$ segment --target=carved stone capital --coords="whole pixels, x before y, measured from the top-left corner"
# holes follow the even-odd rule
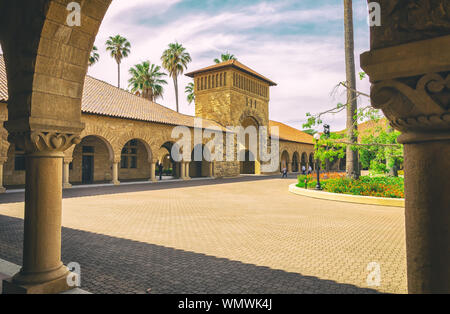
[[[432,140],[436,135],[441,141],[446,133],[448,138],[450,138],[450,72],[445,73],[436,73],[426,74],[419,77],[386,80],[376,83],[372,86],[371,94],[372,104],[375,108],[382,109],[387,118],[390,120],[392,126],[403,133],[420,134],[428,134],[429,136],[421,136],[421,141],[428,139]],[[411,135],[402,137],[409,140],[414,140]]]
[[[49,155],[60,155],[63,157],[63,152],[73,145],[79,144],[81,141],[79,134],[72,134],[53,132],[27,131],[25,132],[13,132],[8,136],[8,140],[10,143],[14,143],[20,148],[24,150],[26,154]]]

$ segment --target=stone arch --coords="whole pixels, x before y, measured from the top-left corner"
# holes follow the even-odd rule
[[[117,146],[120,150],[119,153],[120,153],[122,149],[126,144],[132,140],[138,140],[144,147],[146,151],[147,155],[148,162],[153,162],[154,160],[153,151],[151,146],[150,141],[145,134],[146,133],[140,132],[142,134],[134,134],[130,132],[128,132],[120,137],[117,142]]]
[[[283,150],[280,156],[280,169],[282,169],[286,167],[289,171],[290,165],[289,167],[290,162],[290,158],[289,153],[287,149],[286,149],[284,150]]]
[[[211,154],[208,149],[204,144],[197,144],[193,149],[191,153],[191,161],[189,164],[189,171],[190,177],[208,177],[212,176],[212,162],[207,160],[211,160]],[[195,159],[195,150],[198,149],[201,154],[202,160],[200,161]],[[206,159],[204,158],[206,154]]]
[[[299,166],[300,164],[300,156],[298,152],[296,151],[295,151],[292,156],[292,171],[295,172],[299,172],[301,170]]]
[[[90,1],[81,1],[82,22],[80,26],[72,27],[66,24],[68,1],[50,0],[26,1],[2,1],[0,13],[0,40],[7,70],[8,84],[8,120],[5,126],[9,132],[14,134],[29,128],[38,131],[40,125],[44,125],[47,132],[70,134],[80,133],[84,126],[81,122],[81,99],[83,92],[85,76],[87,72],[89,55],[102,20],[111,2],[110,0]],[[22,129],[16,126],[21,125],[18,121],[29,120],[30,116],[34,120]]]
[[[86,135],[81,139],[80,143],[71,148],[70,153],[66,150],[66,162],[74,165],[68,168],[69,170],[69,181],[73,183],[82,183],[82,184],[98,182],[109,182],[113,179],[112,166],[114,162],[114,152],[110,142],[100,135]]]

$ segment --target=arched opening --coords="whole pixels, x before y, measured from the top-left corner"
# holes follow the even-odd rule
[[[292,171],[294,172],[298,172],[300,171],[299,162],[299,156],[298,152],[295,152],[292,159]]]
[[[69,166],[69,179],[71,184],[80,184],[103,183],[110,182],[112,179],[112,171],[113,151],[111,146],[107,140],[99,136],[94,135],[90,135],[83,138],[80,144],[76,145],[73,152],[73,159]]]
[[[309,162],[308,171],[314,171],[315,169],[314,153],[310,153],[309,156]]]
[[[303,154],[302,152],[301,161],[301,166],[302,172],[304,169],[305,173],[308,169],[308,156],[306,152],[304,152]]]
[[[257,121],[254,117],[248,116],[241,120],[241,126],[246,130],[245,137],[241,139],[243,141],[238,143],[238,153],[243,160],[240,161],[240,174],[260,174],[260,164],[258,158],[258,149],[259,137],[258,133],[259,125]]]
[[[289,172],[289,154],[286,150],[282,152],[280,160],[280,168],[281,172],[285,167]]]
[[[158,174],[161,179],[172,179],[181,177],[181,163],[175,161],[172,155],[172,149],[176,144],[172,142],[167,142],[160,146],[160,152],[158,160],[158,165],[162,165],[162,167],[156,167],[162,169],[162,175],[159,169],[157,169]]]
[[[189,174],[191,178],[212,177],[212,163],[206,160],[205,157],[210,155],[209,150],[203,145],[199,144],[195,146],[191,154],[191,161],[189,165]],[[195,159],[197,149],[197,155],[201,155],[201,161]]]
[[[145,180],[149,179],[150,175],[151,164],[152,154],[149,145],[145,141],[138,139],[132,139],[125,144],[122,148],[121,153],[121,158],[119,166],[119,180],[124,182],[131,181],[136,181]]]
[[[245,153],[245,160],[240,162],[240,173],[243,174],[255,174],[255,159],[253,155],[250,151],[246,150]]]

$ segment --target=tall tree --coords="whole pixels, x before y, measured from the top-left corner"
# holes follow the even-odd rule
[[[187,100],[189,104],[190,104],[195,101],[194,83],[192,82],[190,82],[185,88],[185,92],[187,96]]]
[[[345,58],[346,68],[347,92],[347,134],[348,140],[352,143],[357,143],[358,138],[357,131],[357,104],[356,79],[354,53],[354,40],[353,15],[352,0],[344,0],[344,13],[345,35]],[[358,152],[349,145],[346,151],[346,169],[347,177],[357,179],[359,176],[359,169]]]
[[[164,91],[163,85],[167,85],[167,81],[163,78],[168,75],[161,71],[161,67],[157,65],[150,63],[150,61],[145,61],[140,64],[137,64],[133,67],[129,69],[129,73],[131,77],[128,82],[132,92],[137,93],[138,92],[141,97],[154,101],[163,95]]]
[[[237,59],[234,55],[229,53],[229,52],[224,53],[226,54],[222,54],[220,59],[217,58],[213,61],[217,64],[228,61],[233,60],[237,60]]]
[[[128,57],[128,56],[130,52],[131,45],[129,41],[125,38],[120,35],[117,35],[113,37],[112,36],[107,40],[106,45],[106,50],[110,52],[111,57],[115,59],[118,65],[118,86],[120,89],[120,65],[123,58]]]
[[[162,58],[161,56],[162,66],[169,72],[169,76],[173,78],[174,85],[175,89],[176,103],[176,109],[178,113],[179,111],[178,83],[178,76],[182,74],[186,68],[187,70],[187,64],[192,61],[190,54],[186,50],[182,45],[177,42],[175,43],[171,43],[168,48],[163,53]]]
[[[88,63],[89,66],[91,66],[98,62],[100,57],[99,53],[98,52],[98,48],[94,45],[91,52]]]

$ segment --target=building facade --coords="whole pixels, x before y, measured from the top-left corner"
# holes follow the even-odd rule
[[[125,181],[140,181],[149,180],[156,181],[158,163],[164,164],[164,173],[178,178],[187,179],[198,177],[234,177],[243,174],[261,174],[261,166],[257,152],[251,153],[247,140],[240,149],[236,146],[236,153],[244,148],[246,161],[228,161],[225,155],[222,161],[194,161],[194,142],[195,130],[200,128],[194,123],[201,122],[201,131],[209,130],[221,133],[224,139],[231,133],[234,126],[279,127],[280,155],[278,171],[285,167],[291,172],[299,172],[303,164],[306,168],[313,163],[313,140],[310,135],[278,122],[269,120],[270,87],[277,84],[236,61],[231,61],[186,74],[194,79],[196,102],[196,117],[181,114],[89,76],[86,77],[83,94],[81,122],[85,125],[81,135],[81,142],[65,151],[63,170],[63,186],[68,189],[74,184],[107,183],[119,184]],[[22,187],[25,183],[25,154],[22,149],[8,142],[6,129],[0,127],[0,185],[2,192],[7,188]],[[185,126],[191,131],[191,160],[178,162],[174,160],[171,151],[178,141],[171,136],[175,126]],[[5,65],[0,55],[0,121],[7,121],[8,92]],[[207,150],[206,144],[211,139],[201,139],[201,150]]]

